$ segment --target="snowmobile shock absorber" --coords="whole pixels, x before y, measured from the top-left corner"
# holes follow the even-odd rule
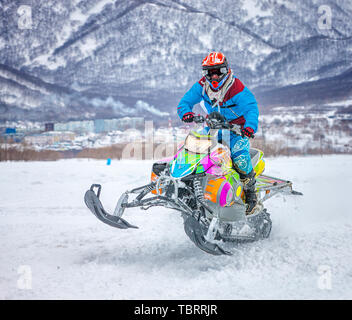
[[[196,178],[195,178],[193,182],[194,192],[197,198],[200,203],[203,203],[204,199],[204,195],[202,185],[200,180]]]

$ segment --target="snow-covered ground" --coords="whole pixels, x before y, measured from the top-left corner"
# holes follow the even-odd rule
[[[256,243],[238,245],[232,248],[233,256],[212,256],[201,251],[188,239],[183,230],[182,218],[172,210],[155,208],[145,211],[137,209],[126,210],[125,217],[130,223],[140,226],[138,230],[117,230],[102,223],[91,214],[83,202],[84,193],[91,183],[101,183],[103,187],[101,198],[108,212],[113,210],[118,196],[127,189],[143,184],[149,180],[151,161],[113,161],[109,167],[105,161],[79,160],[65,160],[54,162],[0,162],[0,299],[352,299],[352,213],[350,207],[352,176],[351,164],[352,156],[345,155],[329,156],[277,158],[266,159],[266,174],[292,180],[296,190],[303,192],[305,196],[281,196],[268,200],[267,207],[272,216],[273,228],[270,238]]]

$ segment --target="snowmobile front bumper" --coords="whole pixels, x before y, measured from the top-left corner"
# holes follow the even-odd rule
[[[177,199],[173,199],[166,196],[160,195],[144,198],[147,195],[155,188],[155,183],[151,183],[151,184],[136,188],[132,190],[124,192],[118,201],[113,214],[109,214],[104,208],[100,200],[100,196],[102,187],[100,184],[92,184],[89,190],[86,191],[84,198],[85,203],[91,212],[101,221],[113,227],[121,229],[134,228],[139,228],[136,226],[132,225],[122,218],[125,209],[128,208],[138,207],[144,210],[146,210],[154,206],[161,206],[177,210],[183,214],[192,215],[192,211],[188,206]],[[128,198],[130,194],[137,194],[136,198],[129,202]]]
[[[99,198],[101,191],[101,185],[97,184],[93,184],[89,190],[85,194],[84,199],[85,203],[90,210],[98,219],[104,223],[116,228],[123,229],[134,228],[138,228],[138,227],[130,224],[125,220],[120,217],[122,216],[115,215],[111,215],[105,211],[101,202]],[[98,188],[97,194],[94,192],[94,188]]]

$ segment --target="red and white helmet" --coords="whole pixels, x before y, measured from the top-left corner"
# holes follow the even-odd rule
[[[203,59],[202,64],[202,71],[203,75],[211,87],[211,88],[215,90],[219,90],[228,78],[231,71],[232,70],[228,67],[228,63],[226,57],[220,52],[210,52],[208,56]]]

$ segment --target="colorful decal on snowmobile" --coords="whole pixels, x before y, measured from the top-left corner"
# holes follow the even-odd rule
[[[240,179],[239,175],[235,170],[231,169],[230,171],[225,174],[224,175],[224,176],[229,183],[233,186],[235,186],[238,182]]]
[[[239,185],[236,190],[236,193],[235,194],[238,199],[241,195],[242,191],[242,187]]]
[[[233,190],[231,185],[226,179],[222,177],[223,178],[209,180],[205,188],[204,198],[214,203],[219,203],[221,207],[227,206],[231,204],[234,195]]]
[[[216,179],[208,180],[207,184],[205,188],[204,198],[214,203],[217,203],[218,199],[218,194],[221,187],[225,179],[223,178],[218,178],[220,179]]]
[[[204,154],[192,154],[183,149],[178,155],[176,159],[171,162],[170,172],[172,177],[177,178],[181,178],[186,176],[192,173],[193,172],[200,161],[204,156]]]
[[[259,159],[258,159],[256,164],[255,165],[254,170],[256,173],[256,175],[257,177],[263,173],[265,168],[265,162],[263,158],[264,154],[262,150],[256,149],[259,153]]]
[[[257,177],[263,173],[265,168],[265,161],[262,159],[260,159],[254,169],[254,170],[256,173],[256,177]]]
[[[233,204],[233,200],[240,198],[242,193],[242,187],[240,181],[239,174],[235,170],[231,169],[228,173],[224,175],[220,178],[214,179],[209,180],[205,188],[205,192],[204,197],[208,200],[215,203],[219,203],[221,207],[225,206],[229,206]],[[218,168],[214,166],[210,169]],[[209,170],[206,172],[209,173]]]
[[[205,169],[203,165],[201,164],[200,163],[197,167],[196,172],[196,174],[199,174],[205,172]]]
[[[152,170],[151,175],[151,181],[153,182],[157,181],[158,177]],[[162,192],[162,188],[159,188],[158,192],[156,189],[151,190],[151,193],[154,194],[161,194]]]
[[[210,157],[214,162],[215,163],[221,167],[226,171],[226,169],[231,169],[232,167],[232,161],[230,156],[230,152],[227,148],[223,147],[216,147],[215,150],[212,151],[210,155]]]

